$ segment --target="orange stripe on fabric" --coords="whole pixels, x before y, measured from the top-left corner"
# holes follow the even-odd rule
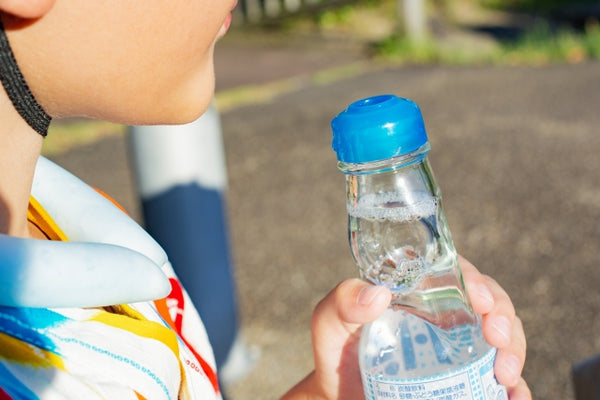
[[[154,300],[154,303],[158,313],[169,326],[176,332],[176,328],[174,323],[170,315],[168,307],[166,302],[167,298],[161,298],[163,299]]]
[[[126,210],[115,200],[110,196],[101,190],[97,188],[94,187],[93,189],[104,197],[123,212],[126,214],[128,214]]]
[[[51,240],[68,241],[68,238],[63,231],[62,231],[43,207],[33,196],[30,196],[27,217],[29,221],[35,225]]]
[[[135,395],[137,396],[138,400],[148,400],[145,397],[138,393],[139,392],[134,391]],[[2,400],[1,398],[0,400]]]
[[[180,331],[178,332],[172,319],[170,315],[169,309],[167,305],[167,298],[161,298],[163,299],[154,300],[153,302],[159,315],[161,316],[164,322],[168,324],[168,325],[177,336],[181,337]],[[184,367],[180,356],[178,354],[178,358],[180,369],[182,379],[185,379]],[[181,386],[186,387],[183,380],[182,381],[183,385]]]

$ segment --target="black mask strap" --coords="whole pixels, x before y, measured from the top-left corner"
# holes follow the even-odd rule
[[[44,137],[47,135],[49,125],[51,121],[51,117],[46,113],[36,100],[29,88],[18,66],[15,58],[10,46],[1,21],[0,22],[0,79],[8,96],[12,102],[14,107],[28,124],[37,132]]]

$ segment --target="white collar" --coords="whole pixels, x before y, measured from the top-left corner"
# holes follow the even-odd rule
[[[93,307],[152,300],[164,297],[170,292],[170,284],[160,267],[168,262],[165,252],[137,223],[89,186],[65,170],[41,156],[36,167],[32,193],[71,241],[65,242],[18,238],[0,234],[0,305],[24,307]]]

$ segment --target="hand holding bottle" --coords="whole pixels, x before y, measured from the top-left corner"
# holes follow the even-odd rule
[[[345,400],[364,399],[357,355],[361,326],[378,318],[388,306],[391,299],[391,292],[384,287],[369,284],[357,279],[351,279],[341,283],[324,298],[314,310],[312,322],[312,334],[315,370],[288,392],[282,399],[341,399]],[[526,354],[526,341],[522,325],[519,318],[515,316],[515,309],[507,293],[490,277],[482,274],[470,263],[461,256],[460,263],[466,288],[474,310],[482,315],[482,324],[484,337],[490,345],[498,349],[494,370],[496,376],[500,383],[507,387],[510,400],[532,400],[531,394],[526,383],[521,376]]]
[[[345,174],[348,221],[348,237],[352,255],[365,285],[353,280],[343,282],[317,306],[313,319],[313,341],[316,370],[289,393],[311,398],[384,400],[416,398],[442,400],[450,397],[478,400],[530,399],[530,393],[520,376],[525,356],[525,339],[521,323],[507,294],[493,279],[483,276],[469,263],[457,255],[443,210],[441,193],[428,160],[430,148],[421,112],[414,102],[391,95],[380,95],[353,102],[332,120],[333,146],[338,158],[338,168]]]

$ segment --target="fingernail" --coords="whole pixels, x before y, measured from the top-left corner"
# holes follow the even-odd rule
[[[509,376],[513,378],[511,381],[510,385],[515,385],[520,375],[521,362],[516,356],[512,355],[504,359],[503,367]]]
[[[494,303],[494,299],[492,294],[487,285],[483,284],[479,284],[476,289],[479,296],[485,303],[486,307],[492,307]]]
[[[361,305],[366,306],[370,305],[380,292],[381,292],[382,288],[378,286],[373,285],[369,285],[362,288],[358,294],[356,299],[357,303]]]
[[[511,324],[509,320],[505,317],[503,316],[497,316],[494,320],[493,326],[501,336],[505,338],[507,342],[507,344],[510,343],[511,337]]]

